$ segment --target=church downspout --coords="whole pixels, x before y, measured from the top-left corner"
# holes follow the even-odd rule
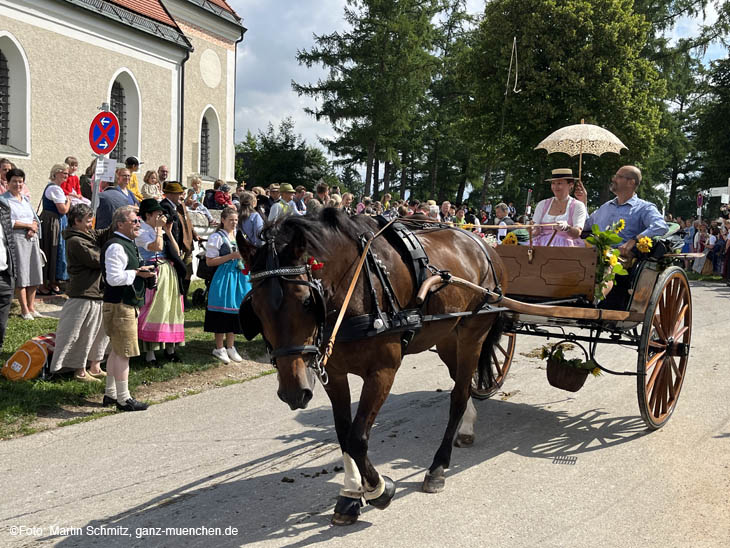
[[[237,80],[237,50],[238,44],[242,42],[245,34],[248,29],[242,26],[241,29],[242,29],[241,33],[240,38],[235,41],[234,46],[234,99],[233,103],[234,117],[233,140],[234,144],[233,163],[233,179],[237,178],[236,177],[236,156],[235,133],[235,118],[236,108],[237,100],[236,102]]]
[[[185,111],[184,107],[185,91],[185,63],[189,60],[191,51],[187,50],[184,57],[181,62],[180,68],[179,89],[179,99],[178,140],[178,144],[177,179],[184,185],[185,182],[183,176],[183,165],[184,151],[183,147],[184,127],[184,115]]]

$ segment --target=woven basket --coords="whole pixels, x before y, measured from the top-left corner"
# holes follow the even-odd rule
[[[564,342],[560,342],[553,346],[547,361],[547,377],[549,384],[557,388],[572,392],[577,392],[582,388],[590,371],[587,369],[578,368],[566,365],[553,358],[553,353]],[[583,347],[578,345],[584,351],[586,362],[588,358],[587,353]]]

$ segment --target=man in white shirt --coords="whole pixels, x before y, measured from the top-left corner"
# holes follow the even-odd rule
[[[508,215],[509,209],[508,205],[504,203],[499,203],[495,208],[495,216],[496,218],[495,223],[500,226],[504,226],[505,228],[498,229],[497,238],[500,243],[503,240],[507,233],[509,229],[506,227],[515,223]]]
[[[113,235],[102,248],[102,271],[105,283],[102,309],[104,328],[110,338],[111,349],[107,362],[106,388],[103,402],[104,406],[115,405],[119,411],[139,411],[147,409],[147,405],[132,398],[128,389],[129,358],[139,355],[137,325],[138,309],[143,304],[145,287],[144,279],[153,277],[152,266],[141,266],[141,261],[134,239],[139,235],[141,222],[133,206],[125,206],[116,210],[112,218],[111,226],[116,229]]]
[[[280,197],[278,200],[273,203],[269,213],[268,220],[270,223],[275,221],[280,217],[297,212],[296,204],[294,203],[293,198],[295,190],[290,183],[283,183],[279,185]]]

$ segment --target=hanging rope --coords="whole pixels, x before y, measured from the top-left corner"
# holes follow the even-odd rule
[[[510,90],[509,89],[512,70],[513,63],[514,64],[515,70],[514,82],[512,91],[516,94],[521,92],[522,90],[517,88],[518,82],[518,65],[517,44],[516,37],[517,36],[513,37],[513,42],[511,54],[505,93],[504,95],[507,96]]]

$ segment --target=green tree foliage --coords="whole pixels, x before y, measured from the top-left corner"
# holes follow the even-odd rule
[[[730,174],[730,117],[730,59],[725,59],[715,62],[710,71],[711,82],[709,88],[709,94],[705,103],[700,109],[697,132],[697,148],[699,149],[701,174],[699,182],[699,187],[704,189],[726,185]]]
[[[403,133],[408,131],[415,114],[415,109],[429,84],[434,59],[430,52],[434,36],[432,19],[438,10],[438,0],[347,0],[344,19],[351,30],[315,36],[316,45],[308,51],[298,51],[297,60],[308,67],[318,64],[329,70],[328,77],[313,84],[300,84],[292,82],[293,89],[299,94],[314,97],[320,101],[317,108],[307,110],[318,119],[325,118],[331,123],[337,135],[335,139],[324,142],[331,152],[339,155],[351,153],[359,146],[357,157],[366,161],[365,193],[369,193],[372,187],[373,164],[377,156],[389,162],[399,161],[395,145]]]
[[[551,166],[561,164],[576,167],[577,161],[555,155],[546,160],[545,153],[532,150],[538,142],[558,128],[584,120],[610,129],[628,146],[629,152],[620,158],[601,157],[600,162],[584,157],[585,183],[594,201],[607,197],[608,176],[618,163],[641,162],[650,152],[658,134],[661,116],[659,102],[665,94],[665,87],[652,63],[641,55],[650,26],[643,16],[632,11],[632,0],[495,0],[487,4],[470,65],[475,79],[476,103],[479,108],[494,112],[503,108],[504,129],[494,123],[484,125],[482,139],[498,139],[501,168],[515,179],[521,193],[529,186],[536,185],[537,198],[549,191],[541,183]],[[504,96],[504,85],[510,62],[513,37],[517,38],[519,57],[518,93]]]
[[[287,118],[281,122],[276,130],[271,123],[265,132],[260,130],[255,137],[249,132],[245,141],[236,145],[236,175],[247,181],[247,187],[260,186],[266,187],[270,184],[288,182],[294,186],[302,185],[311,190],[321,178],[330,184],[338,184],[338,179],[333,168],[321,149],[307,145],[302,136],[295,133],[293,120]]]

